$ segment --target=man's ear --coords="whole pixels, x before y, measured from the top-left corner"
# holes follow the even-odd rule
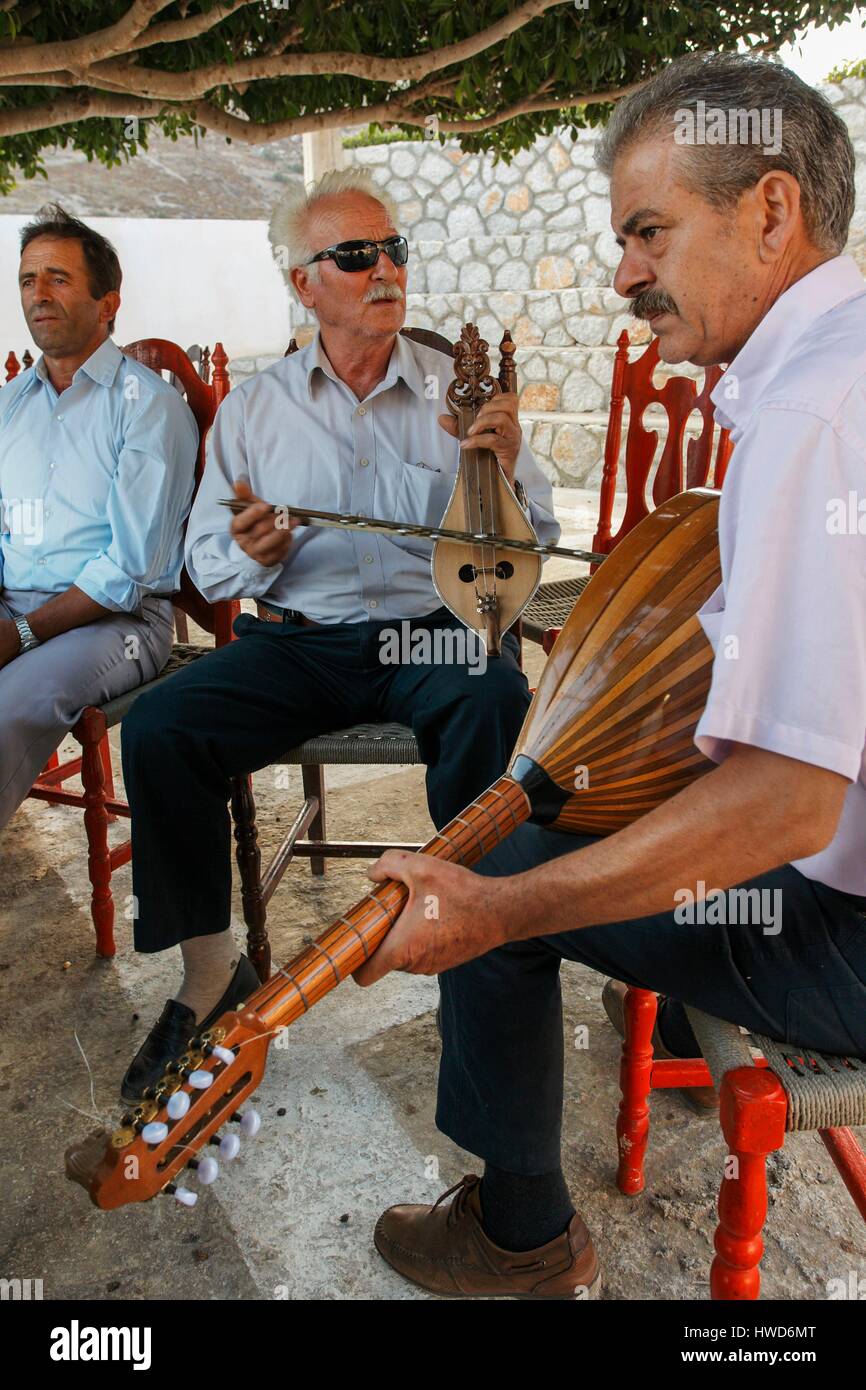
[[[759,217],[759,254],[764,261],[776,261],[785,250],[798,231],[802,231],[801,192],[797,179],[785,170],[769,170],[756,184],[753,191],[756,198]]]
[[[99,323],[110,324],[116,317],[121,304],[121,297],[119,292],[113,290],[108,292],[101,298],[99,309]]]
[[[290,272],[290,279],[302,304],[308,308],[314,307],[314,295],[311,289],[311,278],[304,267],[294,267]]]

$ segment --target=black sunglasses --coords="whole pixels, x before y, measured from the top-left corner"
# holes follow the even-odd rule
[[[327,259],[333,259],[340,270],[346,272],[354,272],[371,268],[377,263],[380,253],[384,252],[396,267],[406,265],[408,258],[408,243],[403,236],[394,236],[382,241],[352,240],[343,242],[321,251],[304,264],[308,265]]]

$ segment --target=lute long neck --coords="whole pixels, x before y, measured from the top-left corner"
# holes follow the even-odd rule
[[[246,1002],[268,1028],[273,1031],[293,1022],[364,963],[375,950],[398,917],[408,898],[408,889],[399,881],[389,880],[381,884],[338,919],[314,942],[274,975]],[[531,815],[527,796],[512,778],[506,774],[424,846],[421,853],[470,867]]]

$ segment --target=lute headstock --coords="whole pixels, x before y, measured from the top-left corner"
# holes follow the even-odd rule
[[[106,1210],[148,1199],[164,1192],[187,1205],[193,1205],[197,1195],[176,1180],[190,1164],[205,1185],[216,1176],[215,1155],[231,1160],[238,1151],[238,1137],[255,1134],[260,1124],[256,1111],[240,1112],[240,1106],[260,1086],[273,1033],[253,1009],[227,1013],[217,1023],[191,1042],[189,1047],[111,1133],[100,1131],[65,1151],[66,1176],[86,1187],[94,1204]],[[226,1123],[236,1124],[240,1130],[217,1139],[217,1131]]]

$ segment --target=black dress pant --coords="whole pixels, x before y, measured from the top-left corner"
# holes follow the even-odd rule
[[[402,649],[412,657],[423,649],[410,635],[428,628],[433,659],[426,664],[409,658],[400,664],[383,663],[383,635],[402,624],[382,621],[308,627],[296,622],[271,623],[243,614],[234,623],[238,640],[203,657],[136,701],[123,723],[122,746],[125,785],[132,814],[133,888],[137,909],[134,926],[135,950],[155,953],[192,936],[223,931],[230,923],[231,877],[230,777],[262,769],[308,738],[360,722],[398,722],[412,726],[426,767],[429,814],[439,829],[484,791],[505,769],[530,702],[527,681],[518,665],[519,645],[511,633],[504,636],[501,654],[480,671],[477,650],[462,661],[446,659],[461,654],[462,642],[444,640],[434,644],[436,629],[461,635],[463,626],[443,608],[423,619],[413,620]]]
[[[854,899],[813,881],[788,864],[742,886],[770,893],[765,902],[779,910],[774,921],[723,925],[679,921],[673,912],[544,936],[544,921],[537,922],[538,937],[502,947],[441,975],[443,1049],[439,1077],[437,1127],[463,1148],[508,1171],[530,1175],[552,1171],[559,1166],[564,1052],[560,972],[562,960],[575,960],[635,986],[651,989],[680,1001],[664,1010],[665,1038],[681,1056],[700,1056],[682,1003],[779,1040],[828,1052],[866,1057],[866,899]],[[481,861],[476,871],[490,876],[513,875],[594,842],[528,825],[519,829]]]

